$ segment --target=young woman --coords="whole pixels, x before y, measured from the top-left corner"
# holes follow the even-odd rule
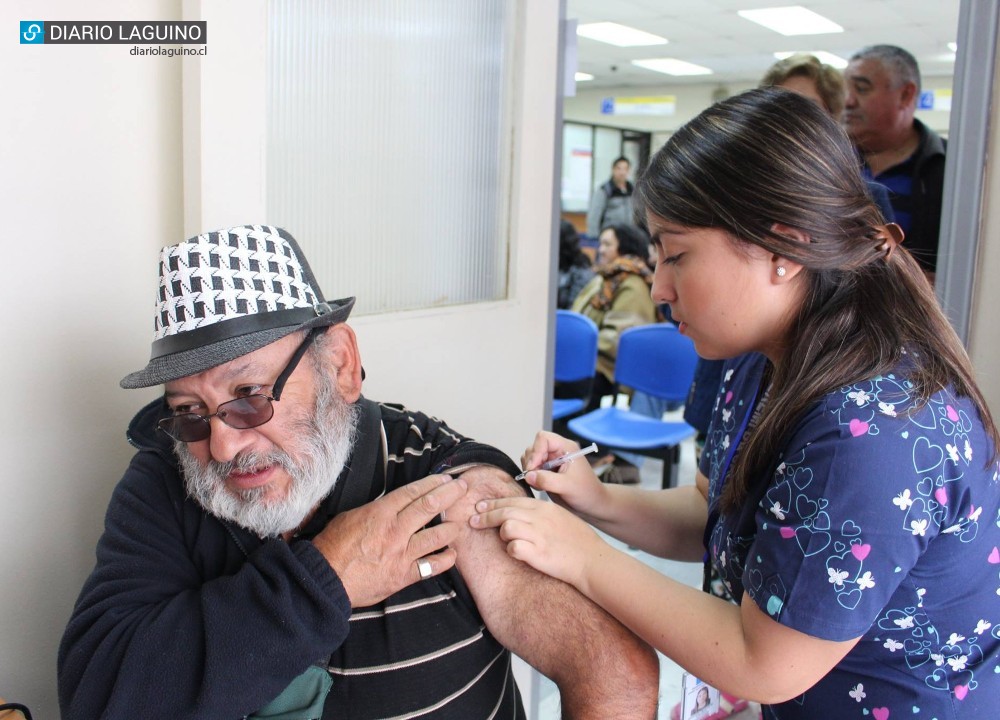
[[[978,718],[991,716],[1000,688],[1000,474],[997,431],[973,376],[973,368],[916,262],[901,246],[899,228],[884,225],[865,190],[853,151],[841,128],[814,103],[788,91],[760,88],[712,106],[675,134],[656,156],[635,191],[660,252],[652,298],[669,303],[675,320],[705,358],[743,358],[726,372],[697,485],[653,492],[598,483],[585,462],[567,463],[557,472],[530,472],[527,481],[557,501],[515,500],[484,501],[471,521],[475,527],[500,527],[511,555],[572,584],[684,668],[725,692],[762,702],[767,718]],[[581,518],[630,544],[662,556],[700,561],[705,551],[738,605],[679,584],[609,546]],[[527,469],[573,449],[574,443],[542,432],[521,459]]]

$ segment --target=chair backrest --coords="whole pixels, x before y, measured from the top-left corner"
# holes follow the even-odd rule
[[[554,377],[557,382],[572,382],[592,378],[596,370],[598,335],[598,329],[595,323],[584,315],[566,310],[557,310],[556,323],[555,356],[555,366]]]
[[[691,386],[698,357],[691,340],[680,333],[672,323],[656,323],[627,329],[620,334],[615,367],[615,382],[657,397],[674,401],[685,402]]]

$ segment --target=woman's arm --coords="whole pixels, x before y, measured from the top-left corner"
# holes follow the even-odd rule
[[[595,556],[584,577],[580,590],[642,638],[690,672],[727,693],[764,703],[783,702],[801,694],[827,674],[854,646],[860,638],[839,642],[818,639],[784,626],[769,617],[745,594],[739,606],[673,580],[624,552],[612,560],[608,554]],[[621,587],[629,587],[629,593],[621,593]]]
[[[799,695],[825,675],[860,639],[838,642],[817,639],[774,622],[745,596],[740,607],[673,580],[629,555],[611,548],[589,526],[554,504],[523,498],[480,502],[470,523],[475,527],[500,527],[500,538],[508,542],[508,554],[573,585],[645,641],[689,671],[725,692],[766,703],[780,702]]]

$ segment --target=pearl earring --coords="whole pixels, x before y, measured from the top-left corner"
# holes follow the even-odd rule
[[[784,277],[786,274],[786,268],[783,266],[778,265],[776,269],[776,275],[779,277]]]

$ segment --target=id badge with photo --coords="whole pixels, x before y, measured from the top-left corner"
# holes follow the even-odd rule
[[[700,720],[716,713],[720,710],[720,691],[689,673],[684,671],[682,681],[681,720]]]

